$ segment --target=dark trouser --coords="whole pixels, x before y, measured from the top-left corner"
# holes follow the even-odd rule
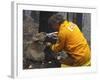
[[[44,50],[45,56],[45,63],[47,68],[48,68],[61,67],[61,63],[57,60],[55,56],[57,56],[49,49],[51,48],[47,48]],[[49,63],[50,62],[52,63]]]

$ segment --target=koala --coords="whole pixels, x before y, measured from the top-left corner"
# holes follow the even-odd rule
[[[45,33],[41,32],[42,33],[37,33],[34,37],[33,35],[32,41],[28,47],[25,53],[27,57],[28,58],[36,61],[40,61],[44,60],[44,58],[45,56],[43,51],[45,47],[44,42],[46,35],[45,37]]]
[[[24,51],[24,58],[26,58],[27,61],[29,62],[27,64],[29,63],[29,64],[32,64],[32,65],[28,65],[29,67],[32,66],[34,61],[36,61],[36,62],[43,62],[45,58],[45,53],[44,54],[45,44],[44,44],[44,40],[45,40],[46,34],[43,32],[35,34],[35,36],[32,37],[32,41],[29,42],[29,43],[27,43],[28,45],[26,51]],[[28,60],[31,60],[31,61],[28,61]],[[30,63],[30,62],[32,62],[32,63]],[[35,64],[35,63],[34,64]],[[34,66],[33,66],[34,67]]]

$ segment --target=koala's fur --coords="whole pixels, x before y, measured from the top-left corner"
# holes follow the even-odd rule
[[[43,61],[45,56],[43,51],[45,47],[44,42],[45,38],[45,34],[43,33],[38,33],[34,36],[33,37],[32,42],[31,42],[26,51],[25,54],[27,57],[27,58],[37,61]]]

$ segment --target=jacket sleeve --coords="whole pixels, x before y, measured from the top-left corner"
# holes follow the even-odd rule
[[[56,53],[63,50],[63,49],[65,45],[66,37],[64,31],[63,31],[59,33],[58,36],[58,42],[57,40],[56,44],[52,45],[51,50],[52,48],[52,52],[53,51]]]

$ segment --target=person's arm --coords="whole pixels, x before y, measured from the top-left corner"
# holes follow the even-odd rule
[[[52,51],[56,52],[56,53],[62,50],[63,50],[64,46],[65,46],[65,42],[66,38],[64,31],[63,31],[59,33],[58,36],[58,41],[56,42],[57,43],[51,46]]]

